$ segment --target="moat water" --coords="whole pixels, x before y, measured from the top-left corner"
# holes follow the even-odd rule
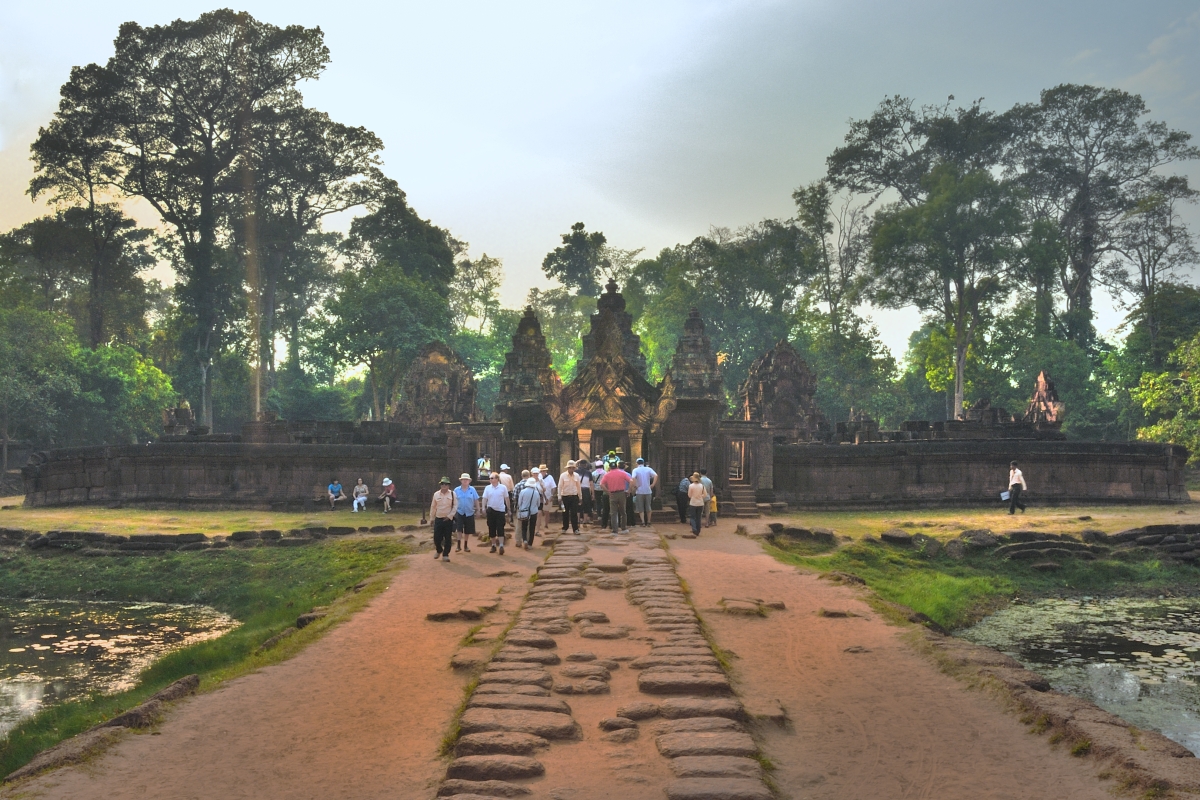
[[[21,721],[49,705],[86,697],[92,693],[113,693],[134,687],[139,673],[164,654],[191,644],[219,636],[237,625],[236,620],[209,607],[152,603],[78,602],[0,599],[0,738]]]
[[[1012,605],[957,633],[961,638],[1000,650],[1043,675],[1056,690],[1086,698],[1137,727],[1156,730],[1200,755],[1200,599],[1082,598],[1077,599],[1047,599]]]

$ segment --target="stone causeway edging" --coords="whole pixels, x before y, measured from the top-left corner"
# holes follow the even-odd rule
[[[145,533],[124,535],[92,531],[49,530],[43,533],[19,528],[0,528],[0,547],[24,547],[30,550],[54,549],[74,551],[84,556],[137,556],[179,551],[212,551],[230,548],[269,546],[287,547],[308,545],[327,538],[360,534],[402,534],[403,540],[414,540],[421,529],[416,525],[397,526],[384,524],[372,526],[318,526],[286,530],[242,530],[223,534],[185,533],[181,534]]]

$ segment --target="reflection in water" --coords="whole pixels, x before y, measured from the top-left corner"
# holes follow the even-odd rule
[[[1123,598],[1098,600],[1084,598],[1072,600],[1049,599],[1026,604],[1015,604],[958,633],[964,639],[1001,650],[1046,677],[1057,690],[1084,697],[1138,727],[1157,730],[1196,753],[1200,753],[1200,600]]]
[[[149,603],[129,605],[106,602],[77,602],[0,599],[0,737],[23,719],[52,704],[83,697],[93,692],[108,693],[132,689],[140,672],[158,658],[180,647],[219,636],[237,625],[234,619],[207,607]]]

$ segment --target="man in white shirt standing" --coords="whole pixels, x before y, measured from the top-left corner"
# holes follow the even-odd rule
[[[557,485],[557,489],[562,507],[562,533],[567,532],[569,522],[574,534],[579,535],[579,509],[582,497],[582,487],[580,478],[576,473],[576,461],[568,461],[565,471],[561,474]]]
[[[1010,503],[1009,515],[1015,514],[1015,509],[1019,507],[1023,514],[1026,509],[1026,505],[1020,501],[1021,492],[1027,490],[1027,486],[1021,470],[1019,469],[1016,460],[1010,463],[1009,485]]]
[[[637,458],[636,466],[631,475],[634,488],[635,512],[642,517],[642,526],[650,526],[653,489],[658,484],[658,476],[656,472],[646,465],[643,458]]]

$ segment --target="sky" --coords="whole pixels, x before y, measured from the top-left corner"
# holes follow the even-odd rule
[[[1037,100],[1040,90],[1067,82],[1094,84],[1142,93],[1155,119],[1200,136],[1200,0],[1132,3],[1109,0],[1009,0],[1003,3],[863,0],[732,0],[568,2],[326,2],[259,0],[235,6],[273,24],[320,26],[333,60],[321,78],[302,87],[307,103],[346,124],[367,126],[385,141],[384,171],[401,185],[418,213],[506,265],[502,301],[517,307],[530,287],[547,285],[540,263],[575,221],[604,232],[613,246],[652,253],[705,234],[714,226],[731,228],[793,214],[791,191],[823,176],[826,156],[843,141],[849,119],[867,117],[884,97],[900,94],[924,103],[984,101],[994,111]],[[0,231],[46,213],[25,194],[31,174],[27,148],[57,106],[58,89],[74,65],[107,61],[120,23],[131,19],[148,26],[196,16],[217,6],[192,2],[31,2],[0,0]],[[869,310],[883,340],[899,356],[920,320],[916,310]],[[1123,312],[1110,299],[1097,298],[1100,331],[1114,330]],[[1200,163],[1183,169],[1200,186]],[[1188,220],[1200,229],[1200,215],[1192,208]]]

